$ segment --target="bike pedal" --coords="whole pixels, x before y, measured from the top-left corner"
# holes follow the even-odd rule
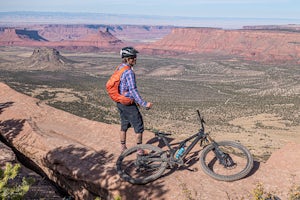
[[[198,170],[198,168],[190,168],[184,165],[184,169],[185,169],[192,172],[197,172]]]
[[[189,169],[193,172],[197,172],[199,170],[197,169],[199,168],[195,167],[191,169]]]

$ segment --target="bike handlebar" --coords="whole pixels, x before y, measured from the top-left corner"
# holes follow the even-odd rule
[[[197,110],[198,116],[201,121],[201,115],[199,110]]]
[[[199,110],[197,110],[197,112],[201,126],[201,127],[204,131],[204,126],[205,122],[203,118],[203,116],[202,118]]]

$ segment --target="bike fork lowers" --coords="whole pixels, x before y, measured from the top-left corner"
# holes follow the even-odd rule
[[[219,163],[223,165],[225,167],[230,167],[234,165],[234,162],[230,156],[230,155],[224,152],[220,149],[218,144],[215,142],[213,142],[212,145],[214,146],[214,150],[213,150],[216,156],[219,161]]]

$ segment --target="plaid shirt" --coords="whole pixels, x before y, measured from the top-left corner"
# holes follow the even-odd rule
[[[128,70],[125,70],[121,77],[119,88],[120,95],[121,94],[132,99],[138,104],[146,108],[147,102],[143,100],[139,93],[137,89],[136,83],[135,74],[132,69]],[[120,65],[118,69],[120,69],[127,65],[124,63]]]

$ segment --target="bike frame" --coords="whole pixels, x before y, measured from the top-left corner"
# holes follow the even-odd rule
[[[204,126],[205,122],[201,116],[199,111],[197,110],[201,126],[199,131],[195,134],[179,142],[170,144],[167,136],[172,134],[157,132],[156,131],[155,136],[166,145],[163,147],[157,147],[151,144],[144,144],[138,145],[127,150],[118,158],[117,164],[117,170],[123,179],[134,184],[145,184],[160,177],[168,167],[172,168],[176,167],[179,168],[184,165],[187,160],[185,159],[199,141],[201,146],[204,141],[205,145],[199,159],[200,164],[205,173],[218,180],[227,181],[232,181],[240,179],[246,176],[251,170],[253,166],[253,158],[248,149],[238,143],[230,141],[225,141],[217,142],[212,139],[209,134],[205,132]],[[179,157],[175,155],[181,147],[186,147],[185,151]],[[237,168],[238,171],[233,171],[233,174],[228,174],[226,170]],[[145,150],[143,154],[134,154],[140,149]],[[245,158],[240,163],[240,159],[235,160],[236,156]],[[222,168],[222,164],[226,173],[224,174]]]
[[[172,148],[170,143],[167,140],[165,136],[167,136],[165,134],[161,133],[156,133],[159,139],[162,139],[164,143],[168,148],[170,151],[170,161],[172,165],[172,163],[183,164],[183,160],[189,153],[200,140],[207,139],[211,142],[214,142],[210,136],[209,138],[209,135],[205,133],[204,124],[205,122],[201,116],[199,111],[197,110],[201,126],[201,127],[198,133],[197,133],[178,143],[178,144],[176,147]],[[183,154],[177,159],[175,158],[175,154],[177,151],[179,149],[184,146],[186,146],[186,142],[193,140],[192,141],[187,147]]]

